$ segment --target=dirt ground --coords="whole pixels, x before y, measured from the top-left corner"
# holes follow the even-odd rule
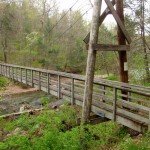
[[[15,85],[11,84],[7,87],[5,88],[7,89],[5,89],[1,91],[0,90],[0,94],[1,96],[8,95],[12,95],[16,94],[27,93],[37,91],[37,89],[35,88],[31,88],[29,87],[25,88],[19,85]]]

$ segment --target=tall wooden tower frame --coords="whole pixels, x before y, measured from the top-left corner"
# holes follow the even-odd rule
[[[101,15],[100,11],[101,13],[102,0],[94,0],[93,15],[92,19],[91,30],[85,38],[84,41],[88,50],[87,66],[86,71],[86,75],[85,86],[83,103],[82,122],[85,123],[89,121],[91,109],[92,100],[93,88],[94,74],[96,58],[96,53],[99,51],[118,51],[119,56],[120,68],[120,76],[121,82],[129,83],[128,82],[128,70],[127,57],[127,53],[130,49],[131,39],[125,27],[124,22],[123,4],[123,0],[111,0],[113,1],[108,0],[104,0],[107,5],[107,7]],[[105,19],[109,14],[112,14],[114,18],[117,23],[118,29],[117,28],[118,41],[118,45],[106,44],[99,44],[98,42],[98,38],[99,28]],[[126,91],[122,91],[123,94],[127,94]],[[116,10],[114,7],[116,4]]]

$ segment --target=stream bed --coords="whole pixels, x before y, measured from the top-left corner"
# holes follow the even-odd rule
[[[26,110],[34,109],[38,109],[43,107],[43,105],[45,105],[51,102],[55,101],[55,99],[57,99],[52,96],[40,91],[36,91],[34,92],[25,93],[21,94],[11,95],[3,96],[5,97],[1,98],[0,103],[0,116],[21,111],[22,108]]]

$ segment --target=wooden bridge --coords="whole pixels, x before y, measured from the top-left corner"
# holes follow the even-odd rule
[[[117,122],[121,124],[137,131],[141,132],[144,130],[150,129],[150,88],[141,86],[131,85],[119,82],[114,82],[102,79],[95,79],[93,85],[94,83],[94,88],[92,104],[92,112],[97,115],[104,117]],[[31,86],[39,89],[53,95],[58,97],[58,99],[65,99],[71,102],[71,104],[75,104],[81,106],[83,105],[83,101],[84,89],[85,80],[84,76],[73,74],[42,69],[25,67],[21,66],[0,63],[0,74],[11,79]],[[127,95],[122,94],[122,89],[128,93]]]

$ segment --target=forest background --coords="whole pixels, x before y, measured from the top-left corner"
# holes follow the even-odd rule
[[[92,8],[92,4],[90,0],[87,8],[87,5],[80,6],[78,10],[74,10],[73,7],[79,2],[74,0],[71,7],[66,10],[60,11],[60,6],[62,2],[58,4],[57,0],[1,0],[0,3],[0,61],[8,63],[26,66],[43,68],[47,69],[63,71],[72,73],[85,74],[87,51],[83,40],[89,31],[90,29],[90,21],[84,17]],[[132,39],[131,49],[128,53],[128,62],[130,83],[142,84],[148,86],[150,85],[150,38],[150,0],[125,0],[124,6],[125,8],[125,25]],[[104,76],[108,79],[115,80],[119,80],[119,69],[118,52],[103,52],[97,52],[96,70],[94,75],[100,76]],[[104,44],[117,44],[117,24],[112,25],[114,26],[103,24],[99,31],[99,43]]]

